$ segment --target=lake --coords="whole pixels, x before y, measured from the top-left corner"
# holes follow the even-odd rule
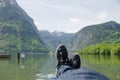
[[[51,54],[47,55],[49,54],[33,53],[21,53],[20,63],[18,64],[17,58],[17,54],[12,54],[12,55],[11,59],[0,59],[0,79],[3,80],[46,80],[51,77],[55,76],[54,74],[55,72],[56,62],[54,53],[53,55]],[[81,55],[82,61],[82,67],[86,67],[100,72],[108,77],[112,80],[120,80],[120,68],[119,70],[120,64],[120,57],[118,56],[110,56],[94,55]]]
[[[81,55],[83,61],[82,62],[82,66],[95,70],[99,72],[100,72],[108,77],[109,77],[110,80],[120,80],[120,56],[114,55]]]
[[[22,53],[20,57],[22,58],[20,58],[20,62],[18,65],[17,54],[12,54],[11,59],[0,59],[0,80],[46,80],[47,78],[47,77],[51,76],[52,73],[53,75],[55,68],[53,68],[55,64],[52,65],[52,56],[51,58],[48,54],[34,53]],[[51,68],[51,64],[52,66]]]

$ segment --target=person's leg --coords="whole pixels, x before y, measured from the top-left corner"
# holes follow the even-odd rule
[[[57,69],[57,77],[61,75],[64,75],[65,72],[69,70],[78,69],[81,67],[81,59],[79,55],[77,54],[73,56],[70,60],[68,64],[69,65],[61,65],[59,69]]]
[[[58,64],[57,62],[56,73],[57,77],[58,76],[68,70],[72,68],[69,66],[69,63],[68,52],[65,46],[61,44],[61,45],[58,46],[56,50],[56,55]]]
[[[61,75],[65,75],[63,74],[69,70],[72,70],[73,68],[71,66],[67,65],[61,65],[59,69],[57,69],[57,72],[56,77],[59,77]]]
[[[65,72],[69,70],[75,69],[79,69],[81,64],[80,56],[78,54],[74,55],[72,59],[70,61],[68,57],[68,52],[65,46],[63,45],[59,45],[56,50],[56,54],[58,65],[57,63],[56,71],[56,75],[57,77]]]

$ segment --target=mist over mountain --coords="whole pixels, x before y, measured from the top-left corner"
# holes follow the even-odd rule
[[[78,32],[76,33],[75,37],[72,42],[71,44],[72,46],[72,50],[78,50],[90,45],[100,43],[109,43],[107,44],[112,43],[120,43],[120,24],[114,21],[110,21],[105,23],[95,25],[87,26],[82,29]]]
[[[67,46],[69,45],[71,41],[74,37],[75,33],[67,33],[55,31],[54,32],[50,32],[46,30],[41,30],[39,31],[41,39],[48,45],[50,49],[55,50],[55,49],[59,44],[63,44]]]
[[[38,33],[38,31],[32,19],[33,18],[30,18],[24,10],[19,6],[15,0],[0,0],[0,45],[1,43],[0,48],[0,52],[48,52],[48,50],[45,46],[45,45],[41,39],[40,38],[40,37]]]

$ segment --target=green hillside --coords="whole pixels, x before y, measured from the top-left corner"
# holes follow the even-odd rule
[[[0,3],[0,53],[13,52],[48,52],[48,50],[44,45],[44,44],[40,38],[38,34],[37,28],[36,27],[33,22],[33,20],[23,11],[25,10],[22,10],[16,2],[15,0],[3,0],[2,3],[1,5]]]
[[[90,45],[101,43],[108,43],[106,44],[110,43],[108,44],[113,43],[120,43],[120,24],[114,21],[110,21],[105,23],[94,25],[88,26],[80,30],[76,35],[74,39],[75,40],[73,40],[71,45],[73,45],[72,49],[75,50],[83,49],[84,48]]]

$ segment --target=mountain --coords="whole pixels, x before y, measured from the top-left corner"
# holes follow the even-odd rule
[[[90,45],[98,43],[120,43],[120,24],[114,21],[110,21],[105,23],[95,25],[87,26],[82,29],[78,32],[76,33],[75,37],[72,42],[71,45],[73,45],[72,50],[78,50]]]
[[[49,49],[55,50],[55,49],[59,44],[63,44],[67,46],[74,37],[75,34],[73,33],[67,33],[55,31],[54,32],[50,32],[46,30],[41,30],[39,31],[41,39],[51,48]]]
[[[33,18],[30,18],[24,10],[19,6],[15,0],[0,0],[0,50],[1,54],[3,51],[3,53],[8,52],[48,52],[48,50],[45,46],[45,45],[42,40],[41,40],[39,35],[38,32],[38,31],[32,19]]]

